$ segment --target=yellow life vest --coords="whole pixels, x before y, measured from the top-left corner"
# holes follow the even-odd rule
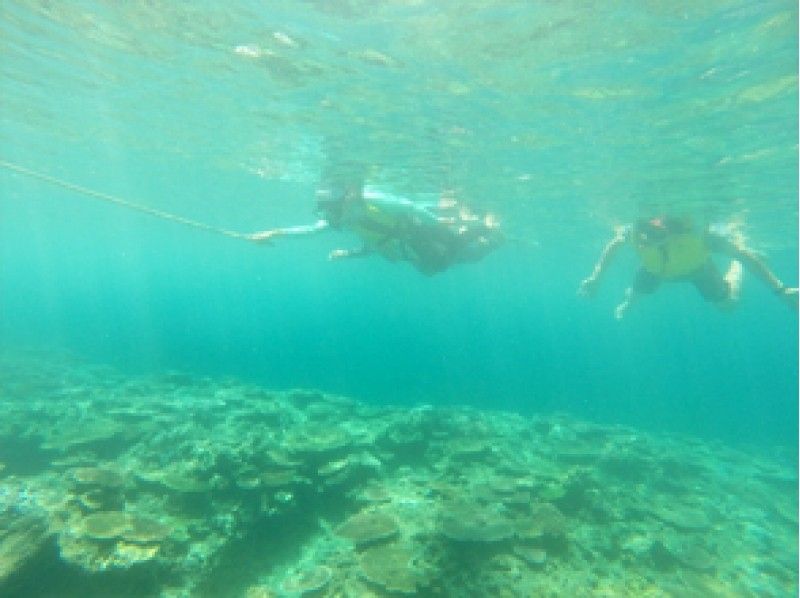
[[[364,207],[364,211],[351,225],[351,230],[357,234],[362,240],[367,245],[377,248],[396,238],[402,223],[396,214],[391,213],[372,203],[367,202]]]
[[[645,270],[663,278],[678,278],[689,275],[696,271],[707,262],[710,252],[703,237],[694,232],[670,234],[660,242],[650,242],[640,239],[636,239],[636,249]]]

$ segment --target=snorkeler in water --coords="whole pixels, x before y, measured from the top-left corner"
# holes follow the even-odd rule
[[[402,248],[405,253],[405,259],[410,262],[422,273],[430,275],[443,271],[455,264],[479,261],[506,241],[506,236],[501,229],[499,221],[493,214],[478,215],[465,207],[454,202],[448,206],[456,209],[456,215],[442,220],[447,225],[421,231],[415,231],[403,241]],[[452,201],[443,198],[443,202]]]
[[[444,197],[436,204],[417,203],[405,198],[354,185],[318,190],[316,209],[319,219],[313,224],[266,230],[248,235],[249,240],[260,243],[270,242],[279,237],[313,235],[330,229],[354,232],[361,241],[361,247],[354,249],[335,249],[328,255],[331,260],[359,257],[377,254],[391,261],[407,261],[419,271],[427,275],[437,274],[458,263],[477,261],[502,244],[503,236],[496,218],[490,215],[478,216],[452,198]]]
[[[623,244],[632,242],[640,260],[640,267],[631,286],[626,290],[624,300],[615,308],[615,317],[620,320],[632,305],[644,295],[654,292],[662,282],[691,282],[706,300],[721,308],[735,307],[739,297],[743,264],[770,288],[782,301],[793,309],[798,308],[798,289],[784,285],[753,249],[747,247],[743,237],[730,227],[711,225],[702,230],[696,229],[690,218],[663,215],[659,217],[640,219],[633,225],[619,227],[614,237],[605,247],[590,276],[581,282],[578,293],[584,296],[593,295],[612,258]],[[715,252],[732,258],[725,274],[721,273],[710,258]]]

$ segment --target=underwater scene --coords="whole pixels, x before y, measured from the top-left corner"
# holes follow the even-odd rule
[[[0,596],[56,598],[729,597],[794,597],[798,590],[798,5],[786,0],[624,0],[602,3],[542,0],[234,0],[230,2],[8,0],[0,4]]]

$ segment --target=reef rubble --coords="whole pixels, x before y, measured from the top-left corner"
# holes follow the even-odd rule
[[[628,427],[593,424],[561,414],[526,416],[468,408],[375,406],[309,389],[273,391],[229,379],[219,380],[176,373],[134,378],[110,369],[52,357],[6,356],[0,359],[0,595],[119,596],[359,597],[424,596],[796,596],[798,588],[797,478],[795,464],[747,454],[714,442],[645,433]]]

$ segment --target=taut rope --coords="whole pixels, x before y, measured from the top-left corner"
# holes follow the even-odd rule
[[[49,176],[0,159],[0,167],[19,174],[89,197],[114,204],[168,221],[238,239],[248,239],[247,235],[197,221],[167,212],[135,203],[116,196],[100,192]]]

